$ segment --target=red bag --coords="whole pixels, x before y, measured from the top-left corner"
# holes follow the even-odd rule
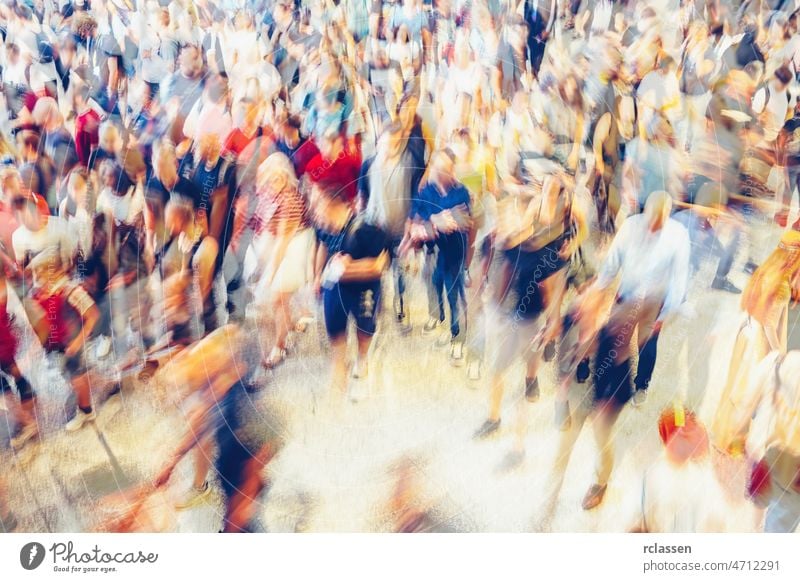
[[[684,410],[682,406],[677,405],[662,412],[658,422],[659,435],[667,450],[667,454],[670,460],[678,464],[682,464],[690,460],[701,458],[708,453],[709,447],[708,435],[701,422],[697,420],[693,412]]]
[[[17,339],[11,324],[5,305],[0,306],[0,365],[6,366],[10,364],[14,361],[17,348]]]
[[[764,507],[768,505],[771,488],[770,468],[765,459],[762,459],[752,466],[747,486],[747,495],[758,505]]]

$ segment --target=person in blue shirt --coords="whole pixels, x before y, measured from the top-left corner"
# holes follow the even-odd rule
[[[443,335],[439,342],[451,341],[451,360],[457,365],[463,362],[463,338],[461,334],[461,318],[459,300],[464,300],[464,276],[468,245],[468,234],[472,223],[469,192],[466,187],[457,181],[454,174],[455,156],[448,148],[433,155],[427,180],[422,185],[418,196],[412,203],[410,217],[414,223],[412,237],[418,240],[431,241],[435,244],[437,254],[436,265],[433,275],[433,283],[437,296],[440,322],[445,322],[444,296],[446,295],[450,310],[450,330]]]

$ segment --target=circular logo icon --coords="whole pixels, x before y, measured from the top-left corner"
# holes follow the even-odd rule
[[[42,563],[45,557],[45,549],[43,545],[37,542],[30,542],[23,546],[20,552],[20,562],[23,568],[27,570],[33,570],[39,567]]]

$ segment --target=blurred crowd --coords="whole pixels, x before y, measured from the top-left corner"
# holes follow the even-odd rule
[[[697,463],[738,463],[753,470],[745,494],[766,508],[765,530],[794,531],[800,520],[800,366],[787,337],[791,306],[800,296],[800,219],[794,197],[800,182],[800,8],[795,0],[200,0],[3,0],[0,4],[0,261],[0,380],[15,450],[36,445],[39,437],[35,388],[16,363],[27,326],[71,384],[76,409],[64,430],[77,432],[93,422],[102,403],[148,382],[168,385],[172,403],[191,408],[186,435],[175,435],[176,453],[111,529],[133,529],[153,492],[167,486],[178,460],[193,453],[195,481],[179,508],[200,503],[218,481],[227,503],[223,531],[247,531],[266,486],[265,467],[282,446],[274,427],[243,405],[287,358],[304,358],[289,348],[292,335],[319,328],[329,342],[331,406],[343,407],[354,384],[369,381],[374,335],[422,334],[449,351],[446,359],[471,382],[488,382],[486,418],[474,438],[487,439],[500,432],[504,393],[514,390],[537,402],[542,362],[554,362],[558,379],[552,420],[561,432],[551,499],[557,499],[573,446],[584,424],[591,424],[598,451],[597,469],[582,504],[588,512],[602,503],[614,465],[615,424],[624,407],[643,405],[658,361],[659,335],[680,315],[690,318],[692,293],[737,295],[742,319],[713,422],[704,425],[679,394],[658,423],[665,450],[661,471],[680,472]],[[673,523],[653,479],[645,479],[640,528],[657,531],[712,528],[713,519]],[[394,502],[400,531],[426,531],[426,515],[414,507],[410,471],[403,461]],[[526,427],[520,420],[508,464],[522,462]],[[5,531],[15,528],[0,474],[0,517]],[[525,382],[513,382],[507,372],[522,359]],[[97,361],[112,362],[113,373],[97,373]]]

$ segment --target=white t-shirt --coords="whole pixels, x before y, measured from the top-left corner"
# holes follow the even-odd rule
[[[143,211],[144,202],[142,197],[136,189],[132,187],[128,193],[123,196],[118,196],[111,193],[107,188],[103,189],[98,197],[96,205],[97,211],[110,214],[117,222],[133,223],[138,215]]]
[[[45,227],[37,231],[32,231],[23,225],[19,226],[12,236],[12,243],[15,260],[19,263],[28,262],[43,251],[54,248],[60,248],[62,260],[66,264],[70,264],[73,249],[66,222],[60,217],[50,216]]]
[[[767,91],[763,87],[756,92],[753,98],[753,110],[758,113],[762,122],[763,135],[765,142],[772,142],[776,140],[784,124],[789,106],[789,100],[787,96],[787,90],[779,91],[770,82],[769,91],[769,98],[767,102]]]

